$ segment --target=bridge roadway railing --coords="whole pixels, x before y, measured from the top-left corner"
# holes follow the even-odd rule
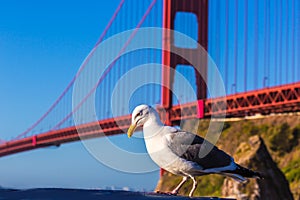
[[[204,118],[224,116],[229,117],[240,117],[252,115],[259,113],[262,114],[281,113],[292,112],[300,112],[300,82],[296,83],[272,87],[251,91],[244,93],[240,93],[212,99],[200,100],[194,102],[173,106],[168,112],[169,119],[173,124],[177,124],[181,120],[197,118]],[[0,144],[0,157],[39,148],[50,146],[58,146],[61,144],[80,140],[119,134],[125,133],[131,123],[131,116],[129,115],[101,120],[77,126],[74,126],[57,130],[53,130],[48,132],[16,140],[10,141]],[[166,117],[166,112],[162,112],[164,108],[158,108],[162,118]]]

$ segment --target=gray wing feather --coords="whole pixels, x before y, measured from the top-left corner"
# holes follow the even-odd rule
[[[201,137],[192,133],[187,132],[179,130],[173,132],[169,140],[168,146],[172,151],[174,153],[178,156],[186,160],[191,161],[196,163],[205,169],[213,168],[217,168],[227,166],[231,163],[232,159],[229,155]],[[203,157],[201,156],[200,149],[203,151],[208,151],[210,152]]]

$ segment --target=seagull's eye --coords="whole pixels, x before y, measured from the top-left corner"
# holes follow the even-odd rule
[[[139,117],[137,116],[142,116],[143,112],[144,111],[140,111],[140,112],[136,114],[135,118]]]
[[[140,116],[142,116],[143,112],[144,111],[141,111],[137,114]]]

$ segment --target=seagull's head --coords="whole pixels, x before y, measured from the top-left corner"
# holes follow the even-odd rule
[[[137,106],[133,111],[132,114],[132,121],[127,133],[128,137],[130,138],[137,127],[140,127],[144,125],[151,117],[150,117],[153,113],[155,114],[156,112],[151,106],[142,104],[142,105]]]

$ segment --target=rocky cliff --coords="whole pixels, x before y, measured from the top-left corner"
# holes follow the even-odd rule
[[[222,188],[222,195],[227,197],[231,197],[235,198],[239,200],[253,200],[260,199],[264,200],[268,199],[277,200],[292,200],[293,198],[292,194],[289,187],[289,184],[283,173],[281,171],[271,157],[264,143],[263,139],[258,136],[251,136],[247,142],[241,143],[237,149],[237,153],[235,154],[236,162],[246,167],[251,169],[255,169],[261,173],[264,179],[251,179],[248,183],[244,184],[240,183],[229,178],[225,178]]]

